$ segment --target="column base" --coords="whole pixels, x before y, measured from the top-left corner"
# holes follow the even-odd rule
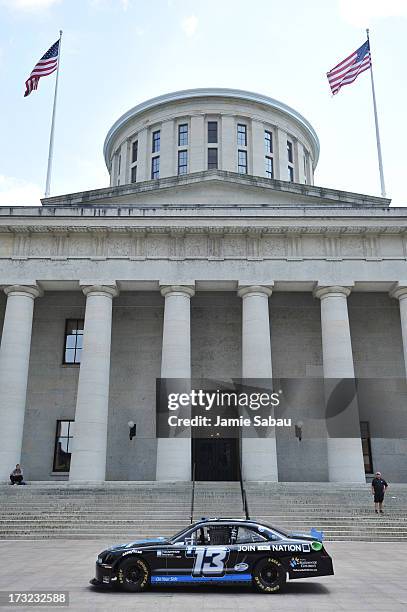
[[[255,438],[242,438],[242,476],[245,481],[261,481],[278,482],[277,452],[276,447],[276,439],[274,437],[261,439]]]
[[[327,442],[329,482],[356,483],[366,483],[361,443],[360,438],[328,438]]]
[[[191,438],[158,438],[157,443],[157,456],[156,481],[191,481]]]

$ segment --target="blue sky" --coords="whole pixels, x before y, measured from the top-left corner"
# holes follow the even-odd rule
[[[288,3],[275,0],[154,0],[0,0],[0,131],[2,144],[0,155],[0,205],[38,205],[44,190],[52,102],[55,74],[41,80],[37,91],[24,99],[24,83],[35,63],[58,37],[59,28],[64,30],[63,38],[53,177],[51,191],[53,195],[107,186],[108,178],[102,154],[103,141],[110,126],[122,113],[145,99],[167,92],[186,88],[218,86],[245,89],[263,93],[293,106],[312,123],[321,140],[321,154],[315,180],[318,185],[376,195],[380,194],[369,72],[365,73],[335,97],[331,97],[325,73],[365,41],[365,27],[370,27],[387,192],[394,205],[407,205],[407,190],[405,176],[407,130],[406,126],[407,90],[405,75],[407,60],[407,0],[292,0]]]

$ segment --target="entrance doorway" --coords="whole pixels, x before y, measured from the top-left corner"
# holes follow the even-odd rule
[[[192,464],[195,465],[195,479],[198,481],[234,481],[239,480],[239,438],[224,438],[214,437],[212,438],[192,438]]]

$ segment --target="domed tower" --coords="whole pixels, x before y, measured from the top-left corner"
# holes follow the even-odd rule
[[[104,156],[110,176],[110,186],[117,186],[180,176],[184,179],[183,183],[196,180],[197,174],[217,171],[296,183],[312,185],[319,152],[319,142],[315,131],[306,119],[287,105],[266,96],[246,91],[220,88],[200,88],[170,93],[151,99],[136,106],[119,118],[109,130],[104,146]]]

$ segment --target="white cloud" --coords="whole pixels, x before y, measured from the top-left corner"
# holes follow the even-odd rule
[[[188,37],[193,37],[196,32],[198,25],[198,19],[194,14],[183,19],[181,23],[181,26],[183,30]]]
[[[53,5],[57,4],[62,0],[2,0],[1,4],[5,6],[11,10],[32,12],[39,11],[50,8]]]
[[[368,27],[372,20],[393,17],[407,17],[407,0],[339,0],[339,10],[343,19],[352,25],[358,27]]]
[[[40,206],[40,198],[44,196],[39,185],[17,178],[0,175],[0,206],[8,206],[29,205]]]

